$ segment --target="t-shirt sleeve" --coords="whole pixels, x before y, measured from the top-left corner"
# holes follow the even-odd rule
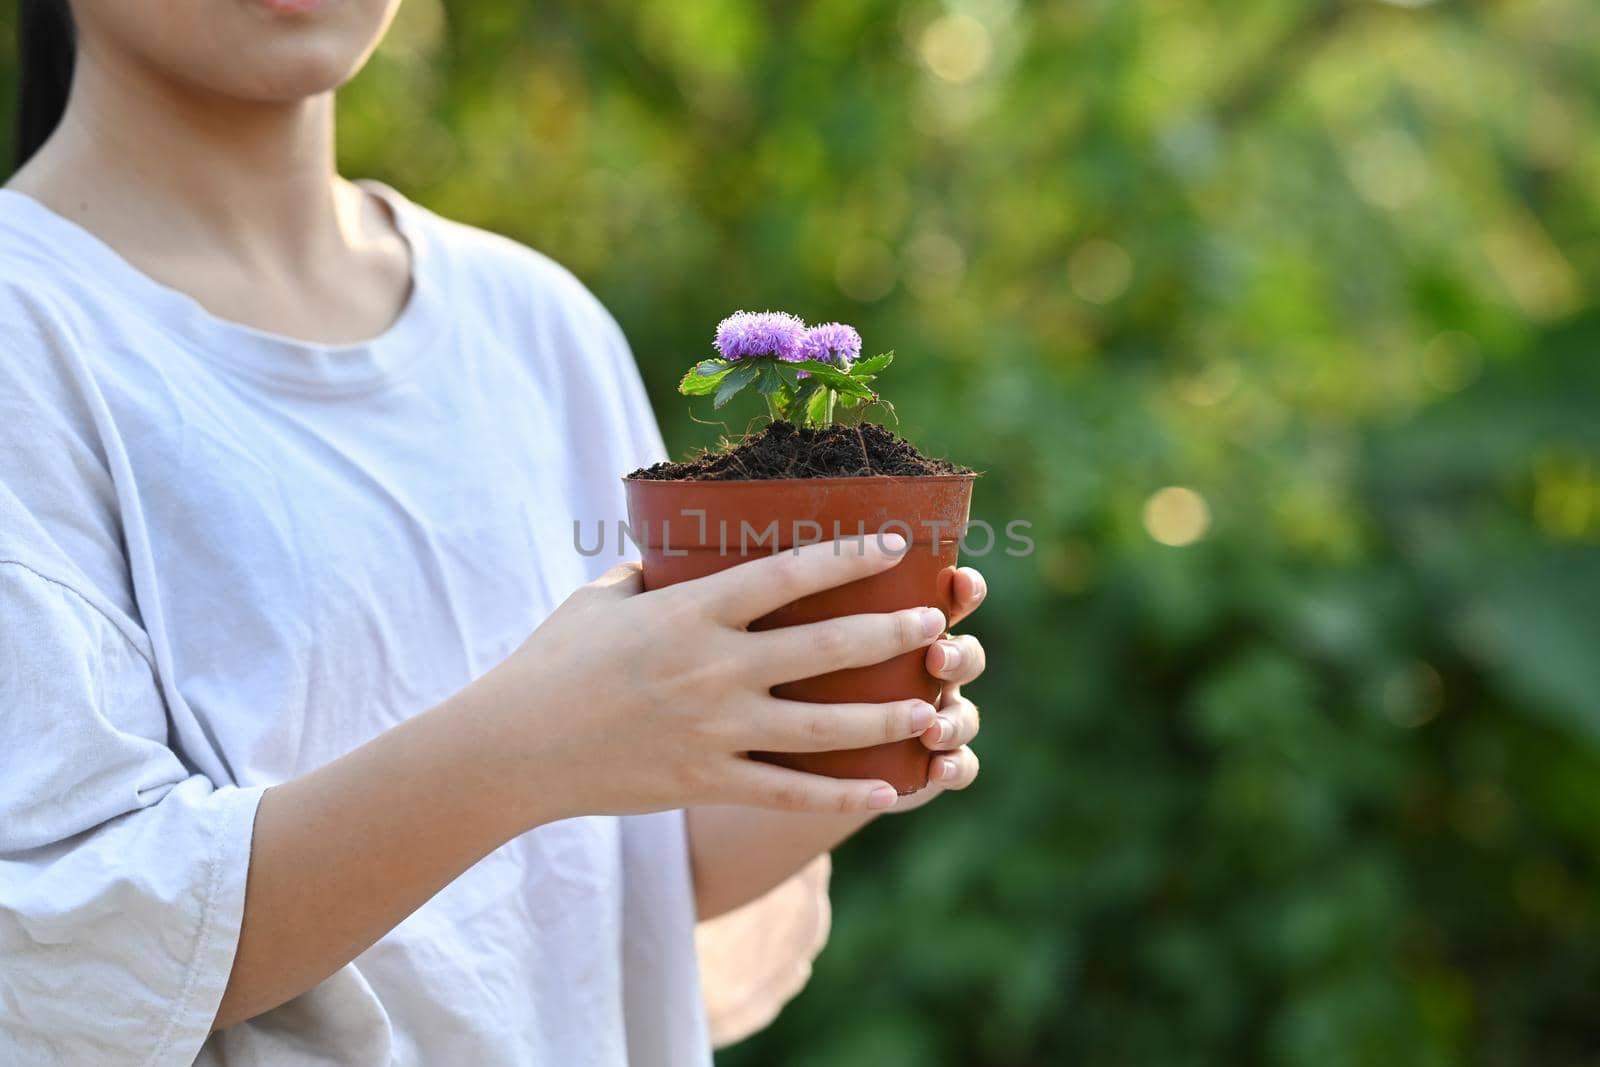
[[[587,531],[605,530],[610,543],[601,551],[581,554],[581,563],[569,575],[579,584],[593,579],[623,560],[638,556],[630,540],[610,537],[626,514],[622,478],[631,471],[666,459],[666,451],[632,349],[620,325],[596,296],[573,274],[540,252],[494,239],[475,238],[489,254],[483,258],[501,281],[514,278],[516,297],[509,301],[510,314],[502,329],[517,341],[551,410],[550,434],[561,453],[558,463],[562,481],[560,527],[550,543],[572,546],[574,522]]]
[[[613,476],[618,477],[640,467],[653,464],[666,458],[666,449],[633,353],[620,326],[607,313],[599,331],[603,356],[600,369],[604,399],[611,415],[618,459],[625,467]]]
[[[581,393],[570,400],[581,415],[571,426],[579,439],[570,443],[579,451],[579,476],[583,485],[574,486],[573,497],[584,501],[585,517],[600,518],[610,530],[618,530],[617,521],[627,519],[627,503],[622,492],[622,476],[667,458],[667,451],[633,354],[621,327],[597,302],[587,358],[581,371]],[[639,557],[634,543],[618,534],[615,552],[603,552],[586,559],[586,571],[590,582],[621,561]]]
[[[0,302],[0,307],[0,593],[0,1063],[191,1063],[206,1039],[232,966],[242,915],[254,813],[261,791],[216,786],[169,744],[169,718],[149,641],[130,612],[128,588],[103,588],[91,575],[108,573],[106,561],[118,552],[118,524],[101,492],[112,493],[105,442],[55,333]]]

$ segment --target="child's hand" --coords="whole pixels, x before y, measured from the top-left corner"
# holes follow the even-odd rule
[[[849,616],[760,632],[748,631],[749,622],[804,596],[887,570],[900,561],[903,541],[891,534],[879,539],[823,543],[742,564],[717,574],[644,593],[637,564],[622,566],[574,594],[511,656],[461,695],[496,740],[495,771],[522,786],[518,804],[539,821],[585,814],[636,812],[715,804],[741,804],[801,812],[842,813],[885,810],[897,803],[894,787],[880,780],[839,780],[750,760],[750,751],[805,752],[862,747],[926,735],[937,709],[918,699],[881,704],[813,704],[776,698],[768,691],[775,685],[839,669],[871,665],[934,642],[948,623],[934,607]],[[965,715],[957,714],[958,737],[970,736]]]

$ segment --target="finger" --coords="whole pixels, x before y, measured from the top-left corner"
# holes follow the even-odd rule
[[[848,537],[784,551],[748,562],[686,584],[694,586],[716,606],[716,613],[727,623],[742,626],[802,597],[886,571],[906,555],[905,539],[895,532],[861,538]]]
[[[749,733],[748,749],[775,752],[819,752],[860,748],[918,737],[935,722],[935,708],[924,700],[910,700],[879,704],[820,704],[774,699],[757,711]]]
[[[930,782],[939,788],[945,790],[961,790],[970,786],[979,773],[979,760],[970,748],[964,747],[954,752],[940,755],[935,757],[930,768]]]
[[[896,789],[885,781],[871,779],[837,779],[747,759],[736,762],[729,781],[732,802],[787,812],[829,814],[883,811],[894,806],[898,798]]]
[[[968,567],[960,567],[953,572],[951,591],[952,604],[951,617],[951,626],[957,624],[975,611],[982,603],[987,595],[987,584],[981,573],[974,568]]]
[[[832,671],[875,664],[929,644],[944,630],[944,615],[938,609],[929,607],[889,613],[852,615],[749,635],[757,644],[749,662],[757,676],[771,685],[812,677]]]
[[[972,635],[959,635],[939,641],[929,648],[926,664],[929,673],[944,681],[959,684],[972,682],[984,672],[986,659],[981,643]]]
[[[977,707],[969,700],[959,696],[954,699],[942,701],[936,720],[921,734],[921,741],[933,751],[952,751],[970,743],[978,734],[980,727],[980,717]]]

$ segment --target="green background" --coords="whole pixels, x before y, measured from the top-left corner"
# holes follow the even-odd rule
[[[720,1065],[1579,1065],[1600,1050],[1600,321],[1600,10],[1590,1],[1095,0],[930,2],[690,0],[409,0],[382,51],[341,100],[345,170],[381,178],[443,213],[516,236],[566,263],[604,298],[631,338],[675,454],[744,428],[745,408],[723,426],[672,390],[726,312],[773,307],[858,325],[870,351],[896,348],[900,361],[880,383],[923,448],[982,469],[975,516],[1034,523],[1035,555],[982,559],[992,596],[973,622],[992,667],[971,693],[984,710],[983,777],[969,793],[876,825],[837,853],[835,932],[808,988],[767,1032],[719,1055]]]

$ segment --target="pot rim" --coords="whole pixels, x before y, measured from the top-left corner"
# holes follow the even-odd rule
[[[685,486],[734,488],[753,486],[772,486],[788,484],[809,486],[883,483],[912,484],[950,483],[972,481],[982,476],[983,472],[972,472],[964,474],[942,475],[878,475],[753,479],[662,479],[634,478],[626,474],[621,479],[625,484],[636,485]]]

